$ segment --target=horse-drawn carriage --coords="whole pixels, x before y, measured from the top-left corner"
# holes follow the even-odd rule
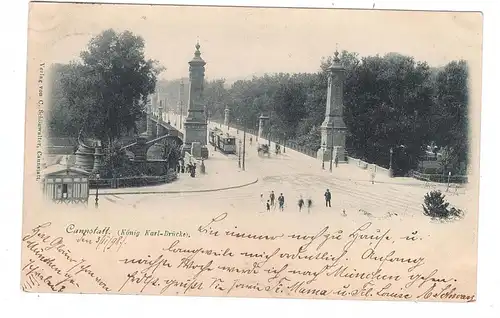
[[[270,152],[269,145],[265,144],[260,145],[260,143],[257,148],[258,154],[260,156],[268,155],[266,156],[270,157]]]

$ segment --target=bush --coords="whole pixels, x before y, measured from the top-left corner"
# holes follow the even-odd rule
[[[449,219],[461,218],[463,215],[463,211],[454,207],[449,208],[449,203],[445,201],[445,196],[438,190],[432,191],[426,194],[424,198],[423,210],[424,215],[442,220]]]

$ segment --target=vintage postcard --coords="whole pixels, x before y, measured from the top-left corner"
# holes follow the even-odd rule
[[[30,4],[28,56],[21,287],[25,292],[43,292],[293,298],[471,302],[476,300],[482,35],[482,15],[477,12],[442,12],[102,4],[34,3]]]

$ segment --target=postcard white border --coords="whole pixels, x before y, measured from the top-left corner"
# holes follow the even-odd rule
[[[499,134],[500,99],[497,93],[500,55],[498,36],[500,13],[498,1],[456,1],[427,1],[423,0],[405,1],[358,1],[266,0],[240,1],[220,0],[176,1],[119,0],[114,2],[129,3],[211,4],[223,5],[297,7],[317,7],[395,9],[466,11],[483,11],[484,17],[483,95],[482,99],[480,212],[479,221],[479,253],[478,302],[471,304],[411,303],[401,302],[297,300],[173,297],[120,296],[31,294],[22,293],[19,284],[22,192],[24,151],[24,125],[26,72],[27,14],[28,2],[24,0],[2,1],[5,13],[0,21],[3,46],[0,51],[3,71],[0,77],[3,107],[1,130],[2,146],[1,164],[2,170],[1,195],[3,203],[0,233],[0,294],[1,311],[8,317],[26,316],[47,317],[138,317],[166,317],[253,317],[257,314],[262,317],[319,317],[323,316],[360,317],[399,317],[404,313],[404,317],[500,317],[500,305],[498,294],[500,275],[494,274],[498,269],[498,258],[499,244],[497,227],[500,222],[498,207],[494,199],[498,194],[499,164],[498,138]]]

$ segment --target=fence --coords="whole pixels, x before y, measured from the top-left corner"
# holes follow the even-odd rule
[[[466,176],[454,175],[449,176],[445,174],[426,174],[415,171],[412,172],[412,177],[419,180],[431,182],[448,183],[456,183],[460,184],[467,183],[468,181],[468,177]]]
[[[161,176],[143,176],[127,177],[117,178],[95,179],[89,179],[89,188],[96,188],[98,184],[98,188],[115,188],[132,187],[136,187],[151,186],[160,184],[169,183],[177,179],[177,173],[173,172],[170,172],[165,175]]]
[[[272,141],[271,142],[280,144],[285,146],[285,147],[309,156],[315,158],[317,157],[317,149],[312,149],[306,146],[299,145],[296,141],[292,140],[283,141],[283,139],[277,138],[271,134],[267,133],[262,133],[261,138]],[[230,123],[230,127],[238,130],[238,136],[243,133],[244,127],[241,125],[234,123]],[[258,134],[258,130],[246,128],[246,132],[255,136],[259,135]],[[221,126],[221,128],[228,127],[223,125],[220,121],[216,120],[211,121]]]

